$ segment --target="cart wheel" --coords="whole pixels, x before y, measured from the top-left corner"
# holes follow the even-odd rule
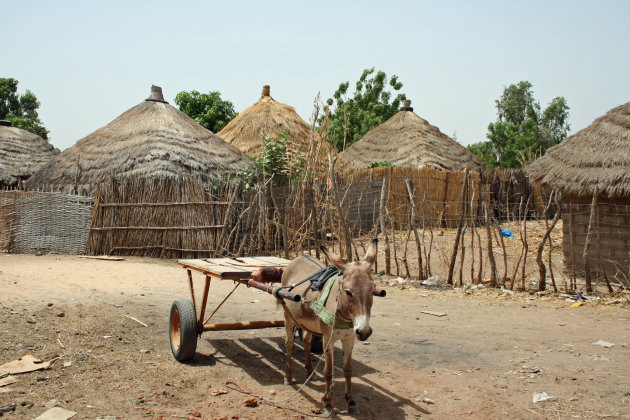
[[[169,331],[169,336],[172,353],[175,359],[179,361],[185,361],[194,357],[196,350],[198,329],[195,309],[191,301],[187,300],[177,300],[172,304],[169,322],[170,326]]]

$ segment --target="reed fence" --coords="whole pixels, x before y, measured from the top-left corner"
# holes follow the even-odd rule
[[[1,190],[0,195],[0,252],[7,253],[36,253],[77,254],[84,253],[89,233],[89,223],[92,213],[92,197],[54,192],[35,191],[31,192],[15,190]]]
[[[131,255],[167,258],[199,258],[215,256],[280,255],[289,259],[305,252],[319,257],[319,246],[323,245],[348,259],[362,258],[372,236],[381,238],[377,270],[414,282],[442,283],[453,286],[483,284],[512,289],[528,290],[561,289],[569,291],[584,288],[628,286],[628,260],[630,231],[624,230],[630,223],[627,207],[617,203],[561,203],[561,197],[554,192],[537,191],[518,170],[493,173],[445,172],[429,169],[380,168],[375,170],[307,180],[282,187],[274,186],[272,180],[254,190],[245,191],[239,179],[211,187],[194,179],[110,180],[101,184],[94,197],[93,212],[90,198],[81,201],[92,215],[88,227],[87,253],[93,254]],[[3,232],[14,232],[13,208],[0,194],[0,246],[16,253],[15,239]],[[31,206],[44,206],[32,201]]]

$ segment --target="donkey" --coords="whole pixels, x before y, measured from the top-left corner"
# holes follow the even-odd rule
[[[364,260],[347,263],[338,256],[328,253],[324,247],[321,248],[328,261],[344,274],[327,281],[334,282],[325,305],[330,314],[334,315],[335,321],[345,324],[346,329],[339,329],[339,325],[330,326],[319,318],[311,307],[311,303],[318,301],[322,293],[311,290],[309,281],[296,286],[292,291],[302,296],[300,303],[278,299],[283,306],[285,318],[286,338],[285,384],[293,384],[292,369],[292,354],[296,328],[302,328],[306,371],[309,375],[313,370],[310,351],[312,334],[322,335],[325,357],[324,376],[326,384],[322,402],[327,416],[334,417],[333,404],[333,392],[334,388],[333,375],[333,345],[337,340],[341,340],[344,358],[345,397],[349,414],[358,414],[359,410],[351,395],[352,355],[355,337],[364,342],[371,334],[370,320],[375,284],[369,272],[377,256],[377,239],[374,239],[368,249]],[[282,286],[289,286],[298,283],[323,267],[320,262],[307,256],[302,256],[293,260],[287,267],[282,276]]]

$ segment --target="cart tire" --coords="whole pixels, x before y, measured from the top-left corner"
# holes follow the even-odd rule
[[[181,362],[192,359],[196,352],[198,333],[198,329],[195,309],[191,301],[187,300],[176,300],[171,307],[169,321],[169,336],[172,353],[175,359]]]

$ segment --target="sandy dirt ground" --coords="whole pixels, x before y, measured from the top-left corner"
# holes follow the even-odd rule
[[[300,388],[306,377],[299,345],[295,349],[294,370],[297,385],[283,385],[284,329],[203,333],[194,360],[183,365],[172,358],[168,340],[168,314],[173,300],[190,297],[185,272],[175,261],[133,258],[113,262],[69,256],[0,255],[0,365],[30,354],[43,361],[53,361],[49,369],[16,375],[17,382],[0,388],[0,408],[5,418],[33,419],[46,411],[45,404],[54,398],[62,408],[77,412],[73,419],[98,418],[205,418],[248,419],[307,418],[317,410],[323,390],[322,364],[314,363],[320,373]],[[372,326],[375,332],[366,343],[356,343],[354,354],[354,395],[362,414],[355,418],[378,419],[432,418],[439,419],[630,418],[630,313],[623,303],[610,304],[611,298],[589,298],[584,305],[573,308],[563,295],[500,294],[497,289],[447,290],[403,286],[389,287],[390,280],[378,280],[389,291],[386,298],[374,300]],[[283,318],[272,297],[266,293],[242,287],[216,315],[217,322]],[[351,418],[345,412],[340,348],[335,351],[336,405],[338,418]],[[209,306],[218,303],[234,286],[230,281],[212,283]],[[246,407],[248,395],[231,388],[237,387],[256,396],[259,406]],[[544,392],[552,398],[534,404],[532,395]],[[441,317],[425,314],[422,310],[448,314]],[[614,346],[594,344],[601,340]]]

